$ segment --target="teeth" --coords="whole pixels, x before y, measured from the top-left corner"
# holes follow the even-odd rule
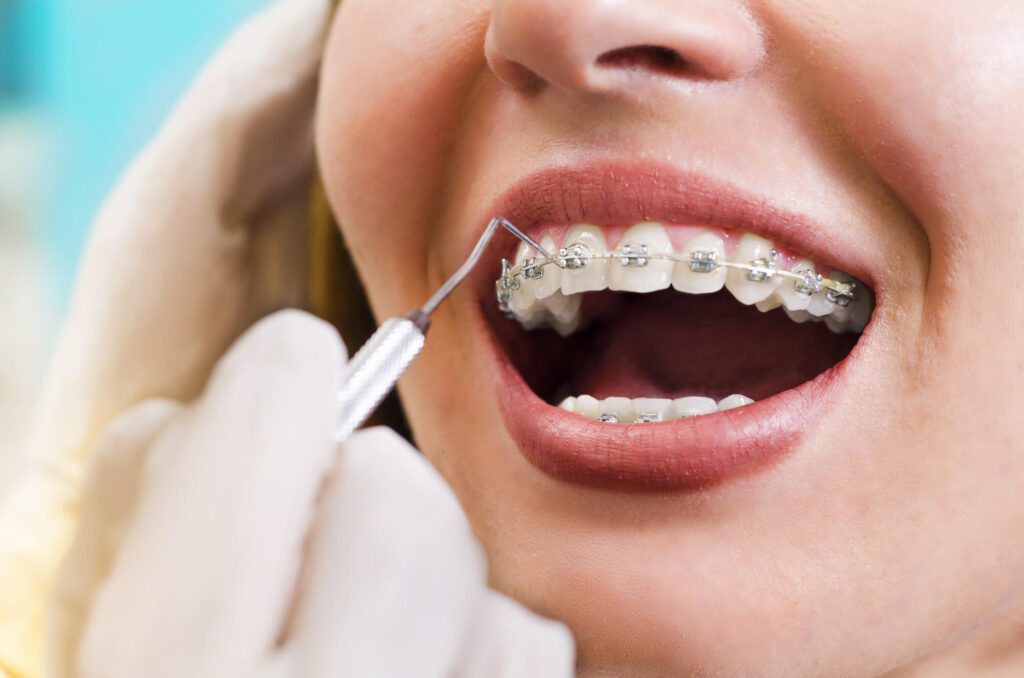
[[[727,274],[725,285],[737,300],[746,305],[751,305],[767,299],[774,292],[779,280],[777,276],[740,269],[730,269]],[[742,237],[730,259],[737,262],[765,266],[773,261],[774,245],[768,240],[751,234],[747,234]]]
[[[718,402],[717,408],[719,412],[725,411],[741,407],[747,405],[751,404],[755,401],[741,394],[735,394],[727,397]]]
[[[777,297],[786,308],[791,311],[806,311],[811,301],[811,295],[798,291],[798,285],[793,281],[787,280],[781,283],[773,296]],[[798,273],[806,271],[814,271],[815,267],[814,263],[807,259],[801,259],[788,270]]]
[[[576,398],[574,405],[574,409],[575,413],[595,421],[601,413],[600,410],[601,402],[589,395],[581,395]]]
[[[727,269],[723,267],[718,267],[711,271],[703,272],[697,267],[685,262],[677,262],[674,266],[672,285],[677,291],[693,294],[705,294],[719,291],[725,284],[727,273]],[[725,248],[724,241],[713,233],[709,232],[703,232],[691,239],[683,249],[683,253],[692,257],[695,252],[712,252],[718,261],[725,261]]]
[[[672,400],[661,398],[638,398],[610,397],[600,401],[588,395],[566,398],[557,406],[591,420],[607,423],[629,424],[636,423],[655,423],[685,419],[728,410],[751,404],[753,400],[737,393],[723,399],[717,403],[709,397],[690,396]]]
[[[604,290],[608,285],[609,267],[611,262],[607,259],[590,259],[583,268],[573,269],[565,269],[561,271],[561,289],[563,294],[568,295],[584,292]],[[566,248],[571,250],[574,245],[579,245],[585,248],[588,253],[602,253],[609,250],[600,227],[584,224],[577,224],[570,229],[565,239]]]
[[[631,253],[634,257],[611,261],[609,286],[611,290],[645,293],[668,288],[673,277],[674,262],[662,259],[647,259],[643,255],[671,255],[673,251],[669,236],[663,225],[655,222],[646,222],[634,226],[627,231],[621,240],[618,251],[624,254]]]
[[[633,400],[633,407],[636,415],[635,420],[639,421],[642,420],[650,423],[663,421],[667,421],[673,418],[672,405],[672,400],[656,398],[639,398]]]
[[[676,418],[689,418],[715,412],[717,406],[715,400],[705,397],[691,396],[677,399],[673,401],[673,410]]]
[[[565,296],[560,291],[544,299],[540,303],[548,311],[550,325],[562,336],[569,336],[579,328],[581,317],[580,310],[582,302],[582,295]]]
[[[543,268],[543,273],[541,277],[533,281],[533,290],[535,298],[539,299],[543,299],[559,291],[561,286],[562,270],[556,266],[552,265],[548,265]],[[552,236],[545,236],[540,243],[541,247],[550,252],[556,251],[556,246]]]
[[[602,400],[599,408],[601,415],[611,415],[615,417],[616,421],[611,423],[630,423],[634,421],[636,415],[636,411],[632,399],[621,397],[611,397]]]
[[[520,245],[515,258],[517,272],[507,300],[507,308],[527,330],[548,326],[565,336],[578,330],[582,323],[581,312],[582,293],[606,289],[642,293],[673,287],[683,293],[708,294],[726,287],[736,299],[765,313],[781,307],[794,322],[824,322],[832,332],[862,332],[875,306],[870,290],[847,274],[831,270],[828,280],[855,285],[855,300],[845,306],[832,302],[812,261],[804,258],[771,275],[777,260],[772,241],[750,234],[743,235],[732,253],[726,256],[723,234],[712,229],[700,230],[678,252],[674,252],[665,225],[648,221],[629,228],[614,251],[609,250],[602,228],[587,224],[572,225],[559,247],[551,234],[541,237],[540,244],[555,255],[555,261],[547,262],[524,243]],[[764,266],[767,270],[748,271],[733,264]],[[796,281],[788,274],[808,271],[807,280]],[[539,265],[530,268],[530,259]]]
[[[835,307],[835,304],[829,300],[824,292],[820,292],[811,296],[810,301],[806,310],[811,315],[820,318],[831,314]]]

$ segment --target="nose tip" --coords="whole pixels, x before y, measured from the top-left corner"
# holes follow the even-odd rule
[[[697,80],[729,80],[743,77],[760,62],[765,48],[756,22],[739,5],[721,0],[492,0],[492,15],[485,46],[488,63],[498,78],[516,89],[530,89],[550,85],[565,89],[605,92],[621,88],[638,77]]]

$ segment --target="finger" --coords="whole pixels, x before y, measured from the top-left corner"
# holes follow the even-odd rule
[[[83,483],[80,522],[72,545],[58,573],[50,601],[47,623],[47,673],[57,678],[74,676],[75,650],[79,645],[88,610],[97,587],[108,575],[128,522],[136,506],[140,489],[140,479],[148,450],[172,419],[182,411],[182,406],[172,401],[153,400],[139,405],[114,420],[96,445]]]
[[[464,638],[484,591],[485,561],[456,500],[439,474],[413,449],[389,429],[371,429],[354,435],[344,446],[320,506],[312,536],[306,581],[288,643],[295,660],[295,674],[310,678],[346,676],[405,677],[446,676],[457,659]]]
[[[304,539],[323,477],[331,465],[336,395],[344,359],[344,348],[332,327],[300,312],[282,312],[254,326],[219,364],[203,397],[165,431],[151,451],[144,474],[144,489],[109,578],[98,592],[79,656],[82,676],[112,678],[179,676],[226,678],[251,675],[274,643],[290,601]]]

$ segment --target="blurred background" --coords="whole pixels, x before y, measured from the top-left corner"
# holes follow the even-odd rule
[[[124,167],[152,135],[198,69],[237,24],[269,2],[261,0],[0,0],[0,492],[22,463],[17,453],[26,433],[45,362],[70,295],[78,263],[94,214]]]

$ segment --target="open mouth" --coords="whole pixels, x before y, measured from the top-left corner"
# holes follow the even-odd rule
[[[848,355],[871,315],[873,300],[865,285],[842,271],[819,266],[805,257],[781,250],[764,237],[725,230],[647,222],[624,229],[578,224],[570,228],[548,225],[533,229],[545,254],[522,242],[514,262],[504,261],[503,275],[495,283],[498,305],[517,325],[500,333],[506,350],[527,383],[541,399],[577,415],[608,424],[657,423],[739,408],[812,380]]]
[[[853,351],[872,316],[875,298],[868,286],[829,262],[821,262],[746,229],[687,222],[567,223],[547,219],[524,226],[543,253],[524,243],[504,257],[494,296],[483,303],[500,366],[499,395],[508,428],[530,462],[560,479],[591,484],[662,488],[705,487],[756,468],[790,450],[834,386],[839,367]]]

